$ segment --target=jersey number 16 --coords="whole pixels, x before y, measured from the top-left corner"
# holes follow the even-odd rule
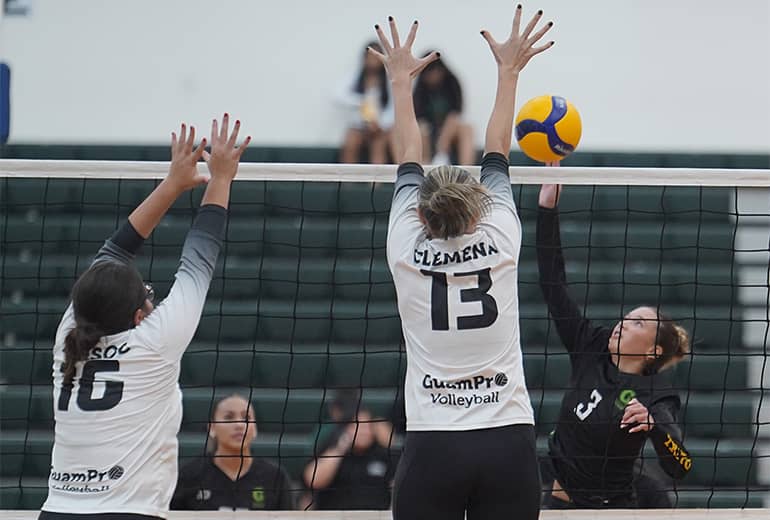
[[[458,273],[451,275],[458,278],[476,276],[478,280],[477,286],[460,290],[460,299],[462,303],[477,302],[482,303],[482,313],[477,315],[457,317],[457,329],[461,330],[485,328],[491,326],[496,320],[498,316],[498,309],[496,301],[488,292],[492,286],[492,281],[489,268],[477,271]],[[444,273],[425,270],[421,270],[422,275],[432,277],[431,300],[431,310],[432,330],[443,331],[449,330],[448,289],[448,275]]]
[[[79,408],[84,411],[104,411],[115,407],[122,399],[124,386],[123,382],[109,380],[104,382],[105,390],[103,397],[93,398],[93,390],[96,374],[100,372],[119,372],[120,368],[119,360],[89,360],[84,363],[81,376],[79,380],[79,388],[76,401]],[[73,383],[62,385],[57,407],[61,411],[68,411],[73,387]]]

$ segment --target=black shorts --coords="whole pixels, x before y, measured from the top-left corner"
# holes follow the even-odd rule
[[[85,514],[76,514],[41,511],[38,520],[164,520],[160,517],[127,513],[107,513]]]
[[[407,432],[403,452],[396,472],[393,502],[393,520],[463,520],[467,510],[467,520],[517,519],[534,520],[539,516],[541,490],[534,427],[530,425],[513,425],[496,428],[464,431],[445,431]]]

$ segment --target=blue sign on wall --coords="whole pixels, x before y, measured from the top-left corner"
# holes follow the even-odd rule
[[[7,64],[0,63],[0,144],[5,144],[8,139],[10,131],[10,70]]]

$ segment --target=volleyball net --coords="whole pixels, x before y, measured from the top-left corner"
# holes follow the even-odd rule
[[[539,289],[534,243],[539,183],[565,183],[560,205],[562,240],[571,295],[596,323],[612,325],[631,309],[643,304],[659,306],[695,338],[691,354],[672,371],[671,378],[682,400],[681,424],[694,467],[685,479],[676,483],[656,468],[656,455],[648,445],[640,459],[639,472],[660,484],[651,493],[664,494],[674,508],[770,508],[770,378],[767,361],[770,242],[770,170],[727,170],[596,168],[510,168],[523,234],[519,273],[520,324],[525,373],[536,418],[540,455],[545,456],[547,434],[557,426],[560,401],[570,384],[570,361],[550,320]],[[303,482],[303,469],[342,426],[333,405],[354,400],[356,410],[367,408],[395,465],[404,432],[403,387],[406,359],[393,286],[385,258],[385,242],[395,166],[246,163],[233,187],[227,235],[198,331],[182,360],[183,422],[179,437],[181,465],[205,455],[208,426],[215,401],[237,391],[254,405],[258,432],[251,454],[281,465],[290,477],[298,502],[318,504]],[[53,334],[66,304],[69,289],[103,242],[166,174],[166,163],[145,163],[0,160],[0,509],[37,509],[46,497],[53,433],[51,373]],[[145,244],[138,260],[139,269],[161,299],[172,283],[182,245],[203,192],[199,190],[183,195]],[[388,513],[370,513],[370,518],[386,518]],[[206,518],[231,518],[227,512]]]

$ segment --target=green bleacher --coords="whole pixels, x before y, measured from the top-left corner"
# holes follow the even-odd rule
[[[182,361],[181,382],[184,394],[184,416],[180,441],[181,460],[203,454],[206,424],[212,399],[235,389],[252,393],[259,430],[255,453],[279,461],[296,480],[314,447],[314,436],[335,388],[364,387],[363,400],[377,415],[398,420],[402,380],[406,365],[392,282],[385,261],[385,238],[392,185],[241,181],[235,186],[226,243],[198,332]],[[694,471],[679,486],[678,507],[761,507],[761,496],[745,488],[758,485],[756,464],[752,465],[756,421],[748,373],[752,353],[744,349],[731,241],[735,230],[729,216],[731,189],[569,187],[562,204],[563,237],[573,295],[596,321],[610,324],[636,304],[661,302],[669,314],[683,322],[695,335],[694,355],[675,369],[675,383],[681,391],[686,442],[694,457]],[[45,498],[52,440],[51,341],[72,283],[107,236],[152,189],[152,181],[0,179],[0,508],[38,508]],[[555,422],[570,363],[549,321],[538,287],[534,245],[537,186],[514,188],[524,229],[520,276],[521,329],[527,381],[537,418],[540,448]],[[199,193],[182,197],[145,246],[138,265],[161,297],[169,288],[183,240],[199,197]],[[605,154],[584,153],[569,160],[574,165],[732,167],[769,167],[761,157]],[[5,147],[0,148],[0,156],[74,159],[167,160],[167,150],[153,147]],[[337,158],[334,150],[249,149],[247,161],[331,162]]]

